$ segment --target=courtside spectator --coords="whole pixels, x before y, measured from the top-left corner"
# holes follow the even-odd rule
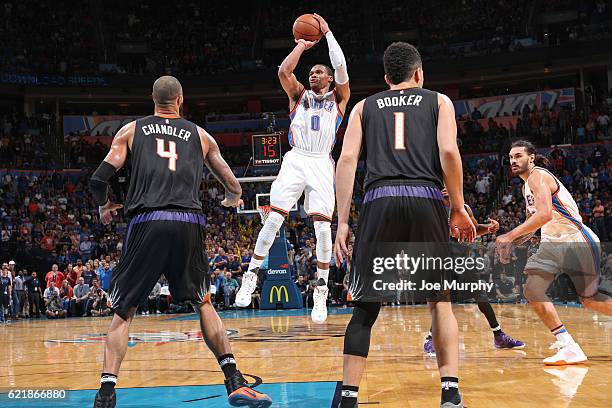
[[[46,273],[45,279],[46,287],[50,287],[50,282],[54,283],[56,288],[60,287],[65,279],[65,275],[60,271],[57,264],[53,264],[51,269],[52,270]]]

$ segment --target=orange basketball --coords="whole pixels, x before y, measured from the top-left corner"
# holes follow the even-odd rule
[[[311,14],[304,14],[297,18],[293,25],[293,35],[296,40],[303,39],[309,41],[316,41],[320,39],[323,35],[321,31],[319,21]]]

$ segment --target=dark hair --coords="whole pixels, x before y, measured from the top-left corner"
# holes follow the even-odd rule
[[[411,79],[417,69],[422,67],[422,62],[421,57],[417,49],[411,44],[404,42],[394,42],[387,47],[384,53],[383,60],[385,73],[392,84],[398,84],[407,80]]]
[[[182,87],[179,81],[175,77],[171,76],[162,76],[155,81],[153,85],[152,97],[156,105],[171,105],[177,96],[182,95]]]
[[[535,155],[534,164],[537,166],[547,168],[549,167],[550,163],[547,157],[537,154],[537,151],[535,147],[531,142],[524,140],[519,140],[512,143],[511,148],[519,147],[523,147],[527,153],[527,154],[531,155],[531,154]]]

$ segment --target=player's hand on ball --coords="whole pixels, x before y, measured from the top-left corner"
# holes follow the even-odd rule
[[[347,243],[350,231],[347,223],[339,223],[338,225],[334,247],[334,252],[335,262],[337,267],[341,267],[344,259],[349,257],[349,250],[347,247]]]
[[[495,234],[499,229],[499,222],[493,219],[490,218],[486,221],[488,221],[488,227],[487,231],[492,234]]]
[[[309,41],[302,39],[298,39],[300,40],[295,40],[296,43],[300,44],[300,43],[304,45],[305,46],[305,50],[307,50],[311,48],[319,42],[317,41]]]
[[[123,208],[123,205],[113,203],[109,200],[104,206],[99,206],[99,213],[101,222],[105,225],[109,225],[112,220],[112,216],[117,215],[117,210]]]
[[[449,222],[451,231],[451,235],[455,238],[460,242],[473,242],[475,238],[476,234],[476,230],[474,224],[473,224],[469,215],[463,206],[461,208],[451,209],[450,218]]]
[[[241,196],[233,197],[226,195],[225,199],[221,202],[221,205],[225,207],[232,207],[236,208],[240,207],[244,205],[244,201],[239,197]]]
[[[315,13],[313,15],[319,22],[321,31],[323,34],[324,35],[328,32],[330,31],[329,27],[327,23],[323,17]]]

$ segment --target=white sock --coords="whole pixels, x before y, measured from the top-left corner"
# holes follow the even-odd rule
[[[328,283],[329,271],[329,269],[323,269],[317,268],[317,277],[318,279],[323,278],[326,284]]]
[[[255,257],[251,257],[248,268],[248,271],[252,271],[253,269],[261,267],[262,264],[265,258],[263,259],[256,259]]]
[[[569,344],[574,342],[573,338],[564,326],[562,326],[562,327],[558,329],[553,333],[556,337],[557,341],[563,344]]]

